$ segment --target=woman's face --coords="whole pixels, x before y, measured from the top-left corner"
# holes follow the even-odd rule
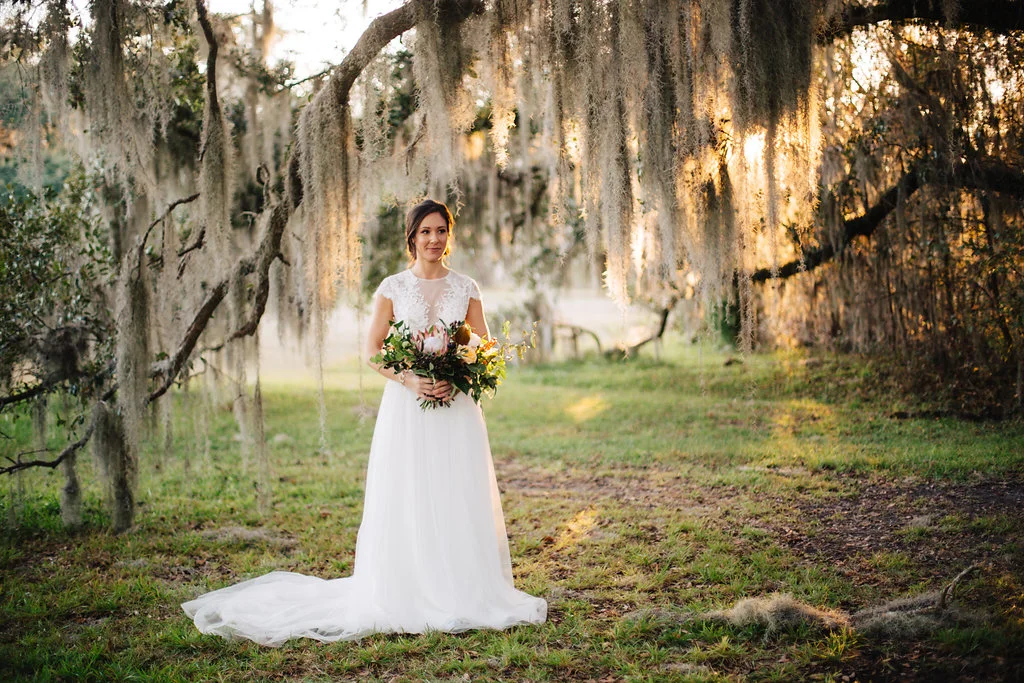
[[[433,263],[440,262],[447,248],[449,233],[446,221],[442,214],[436,212],[430,214],[423,218],[413,238],[413,245],[415,249],[415,257],[417,261],[421,260],[426,262]]]

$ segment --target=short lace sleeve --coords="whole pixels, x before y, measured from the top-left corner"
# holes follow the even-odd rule
[[[482,300],[481,291],[476,281],[471,278],[467,277],[465,279],[465,286],[468,296],[473,299]]]
[[[378,295],[393,301],[395,297],[395,285],[393,276],[387,276],[379,285],[375,293],[375,297]]]

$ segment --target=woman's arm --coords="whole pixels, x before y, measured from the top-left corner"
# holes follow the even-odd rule
[[[420,377],[410,372],[400,373],[373,362],[371,359],[381,351],[384,341],[388,334],[394,314],[393,302],[384,296],[376,295],[374,302],[374,307],[363,352],[365,361],[375,370],[383,376],[398,382],[409,388],[422,398],[439,399],[446,399],[450,391],[450,386],[447,382],[435,383],[429,379]]]
[[[466,322],[475,333],[484,338],[489,337],[489,332],[481,300],[470,297],[466,318]]]
[[[379,365],[372,362],[371,358],[379,353],[383,347],[383,343],[388,334],[393,316],[393,304],[391,300],[381,295],[375,295],[372,315],[363,351],[364,358],[369,365],[386,377],[394,379],[395,373],[389,370],[385,370]]]

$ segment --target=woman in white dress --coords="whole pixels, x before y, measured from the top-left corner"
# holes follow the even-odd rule
[[[464,394],[457,394],[449,407],[424,410],[419,407],[420,398],[447,399],[454,389],[447,383],[371,365],[389,380],[383,394],[370,451],[362,522],[358,533],[353,576],[331,580],[278,571],[200,596],[182,606],[203,633],[245,638],[273,647],[298,636],[327,641],[354,639],[376,632],[456,632],[478,628],[504,629],[516,624],[541,623],[546,619],[546,602],[514,588],[505,527],[481,408]],[[392,321],[403,321],[415,332],[435,324],[463,319],[482,337],[488,334],[479,289],[473,280],[446,267],[453,221],[447,206],[427,199],[411,209],[406,220],[406,242],[412,263],[408,269],[384,279],[374,297],[374,310],[365,349],[367,359],[379,353]]]

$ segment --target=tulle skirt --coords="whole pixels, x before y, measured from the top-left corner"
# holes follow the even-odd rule
[[[421,411],[414,393],[397,383],[388,382],[381,403],[369,457],[363,515],[357,541],[353,576],[328,580],[291,572],[277,571],[203,595],[181,606],[203,633],[248,639],[274,647],[292,638],[305,637],[326,641],[353,639],[380,632],[422,633],[429,631],[457,632],[477,628],[503,629],[516,624],[541,623],[546,619],[546,602],[514,588],[506,533],[484,420],[478,405],[461,393],[448,408]]]

